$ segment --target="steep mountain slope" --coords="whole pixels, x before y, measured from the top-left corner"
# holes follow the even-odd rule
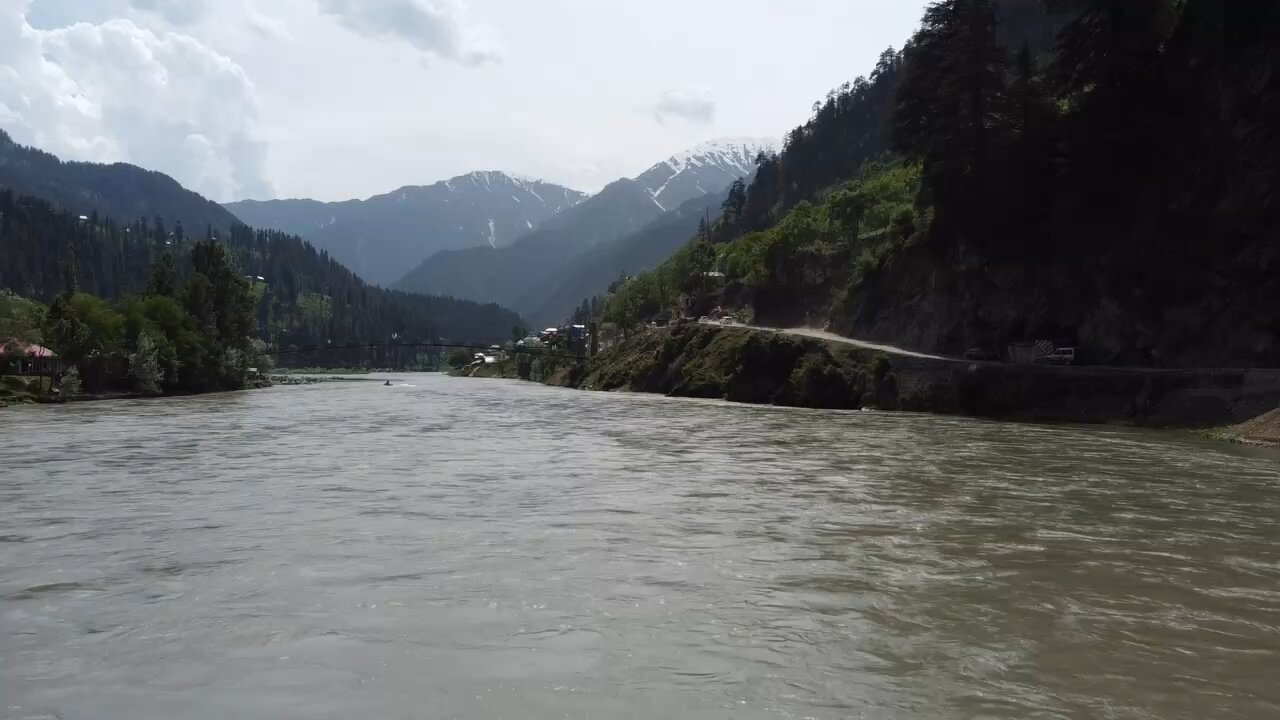
[[[188,234],[204,234],[209,227],[225,231],[240,222],[233,214],[221,206],[183,187],[169,176],[124,163],[104,164],[62,161],[53,155],[37,149],[16,144],[4,130],[0,129],[0,187],[44,198],[73,214],[112,216],[122,223],[144,218],[151,224],[158,216],[170,227],[181,222]]]
[[[765,324],[824,322],[839,334],[952,355],[976,347],[998,352],[1014,344],[1040,340],[1081,348],[1078,357],[1106,364],[1170,367],[1277,367],[1280,363],[1280,208],[1277,198],[1280,137],[1267,117],[1280,115],[1280,5],[1243,0],[1156,0],[1140,3],[1056,3],[1050,16],[1028,0],[999,4],[938,0],[904,53],[884,52],[874,73],[832,93],[811,120],[789,133],[785,154],[760,166],[741,206],[712,227],[710,242],[691,242],[655,270],[624,285],[606,302],[603,317],[625,327],[658,314],[730,304]],[[700,278],[713,266],[726,270],[724,286],[708,287]]]
[[[623,274],[631,275],[652,268],[669,256],[696,234],[699,223],[705,219],[709,222],[716,217],[727,194],[722,189],[719,193],[705,195],[688,200],[675,209],[664,214],[637,231],[612,242],[599,244],[578,256],[544,281],[534,286],[512,306],[524,308],[525,317],[536,326],[557,324],[565,320],[584,299],[604,294],[610,285]]]
[[[663,213],[647,189],[634,180],[622,179],[607,186],[599,193],[563,214],[554,218],[508,247],[482,247],[439,253],[429,258],[395,285],[397,289],[414,292],[423,292],[507,305],[525,296],[529,290],[561,267],[570,259],[598,244],[614,240],[638,229]]]
[[[634,179],[649,191],[656,201],[664,210],[672,210],[689,200],[708,194],[718,193],[739,178],[750,176],[755,170],[756,160],[760,153],[773,154],[779,150],[776,140],[757,138],[724,138],[710,141],[673,156],[653,166]]]
[[[709,195],[718,198],[735,179],[750,178],[755,171],[755,161],[760,152],[771,153],[775,144],[768,140],[732,139],[708,142],[655,164],[636,178],[616,181],[596,196],[543,225],[508,248],[484,248],[431,256],[394,286],[400,289],[435,293],[503,304],[509,307],[540,308],[540,317],[556,320],[565,299],[561,298],[544,308],[545,294],[563,286],[565,293],[576,292],[579,287],[599,287],[599,278],[609,275],[605,286],[621,272],[640,268],[620,257],[604,265],[590,267],[591,277],[577,285],[567,269],[583,253],[635,233],[667,212],[681,209],[683,204]],[[695,229],[697,212],[685,208],[673,218],[669,228],[681,228],[692,220]],[[648,238],[663,237],[656,245],[670,249],[691,235],[692,231],[677,239],[658,232]],[[638,257],[650,258],[649,254],[640,251]]]
[[[517,179],[500,172],[475,172],[425,186],[411,186],[367,199],[328,203],[310,200],[240,201],[226,206],[248,224],[299,235],[356,271],[371,282],[387,285],[402,277],[405,269],[442,250],[458,250],[475,247],[502,248],[554,216],[579,204],[586,197],[583,193],[550,183]]]

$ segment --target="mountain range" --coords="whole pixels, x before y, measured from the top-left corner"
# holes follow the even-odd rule
[[[646,188],[662,210],[674,210],[686,201],[704,195],[718,193],[728,187],[734,180],[749,176],[754,172],[758,156],[761,152],[774,153],[779,149],[776,141],[759,138],[724,138],[703,143],[656,164],[634,179]]]
[[[598,247],[624,243],[628,237],[644,232],[644,242],[655,243],[655,247],[674,248],[691,236],[699,214],[684,205],[708,197],[718,198],[734,180],[752,176],[758,155],[775,151],[776,143],[768,140],[730,139],[705,143],[653,165],[635,178],[620,179],[571,209],[549,221],[507,247],[476,247],[464,250],[439,252],[424,261],[395,285],[397,289],[438,294],[504,305],[525,312],[536,310],[538,323],[557,322],[587,295],[602,292],[619,274],[645,268],[623,261],[631,257],[650,257],[652,253],[601,253],[600,257],[614,262],[589,266],[592,282],[577,285],[565,272],[578,258]],[[543,295],[566,287],[579,287],[586,295],[548,304]],[[667,222],[657,222],[669,213],[677,214]],[[657,227],[674,234],[666,237]]]
[[[276,231],[254,231],[223,207],[185,188],[168,176],[131,165],[64,162],[46,152],[17,144],[0,130],[0,289],[46,303],[63,290],[69,269],[81,290],[117,302],[144,292],[157,261],[171,253],[179,271],[190,270],[192,241],[210,231],[222,241],[240,271],[256,278],[258,336],[283,346],[309,347],[384,342],[390,336],[421,340],[442,337],[487,343],[505,340],[522,318],[496,305],[389,291],[370,286],[348,268],[296,237]],[[305,363],[355,362],[356,352],[345,356],[322,352],[305,356]]]
[[[409,186],[363,200],[330,202],[302,199],[230,202],[226,207],[247,224],[298,235],[327,252],[368,281],[387,286],[402,278],[404,271],[437,252],[475,247],[501,248],[559,214],[581,203],[586,194],[552,183],[516,178],[501,172],[480,171],[423,186]]]
[[[64,162],[52,154],[15,143],[8,133],[0,128],[0,185],[49,200],[62,209],[75,214],[109,216],[124,224],[144,218],[150,226],[158,217],[171,226],[181,223],[188,234],[204,235],[208,229],[227,231],[240,222],[236,216],[221,206],[185,188],[168,175],[124,163],[104,164],[81,162]]]
[[[637,231],[691,199],[721,192],[735,179],[751,175],[760,151],[775,152],[775,141],[751,138],[727,138],[707,142],[658,162],[639,175],[614,182],[593,197],[553,183],[527,180],[496,171],[475,172],[423,186],[410,186],[363,200],[328,202],[304,199],[232,202],[225,207],[249,225],[276,229],[303,237],[375,284],[489,302],[515,302],[579,253]],[[508,250],[517,240],[528,243],[520,249]]]
[[[621,273],[636,273],[657,263],[691,236],[700,220],[714,217],[730,182],[753,175],[758,155],[775,153],[774,141],[737,138],[707,142],[659,162],[635,177],[619,179],[592,196],[551,183],[521,179],[499,172],[475,172],[424,186],[411,186],[363,200],[330,203],[312,200],[242,201],[222,206],[188,190],[168,176],[126,164],[64,162],[44,151],[19,145],[0,130],[0,186],[48,200],[73,214],[98,215],[124,225],[143,221],[148,228],[184,229],[188,237],[216,231],[225,237],[245,224],[303,237],[360,276],[400,290],[499,304],[523,310],[536,324],[560,322],[584,299],[603,292]],[[407,276],[403,269],[421,261]]]

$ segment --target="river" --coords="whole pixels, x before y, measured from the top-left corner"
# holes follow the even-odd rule
[[[192,398],[13,408],[0,412],[0,714],[11,719],[330,718],[1280,718],[1280,455],[1196,441],[1180,433],[1009,424],[908,414],[824,412],[565,390],[527,383],[402,374],[391,388],[375,382],[336,383]]]

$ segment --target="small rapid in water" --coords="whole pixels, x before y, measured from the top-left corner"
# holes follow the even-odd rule
[[[837,413],[565,390],[528,383],[392,374],[372,382],[330,383],[194,398],[10,408],[0,414],[0,717],[11,718],[823,718],[1277,718],[1280,704],[1280,454],[1202,442],[1186,435],[1099,427],[1054,427],[892,413]]]

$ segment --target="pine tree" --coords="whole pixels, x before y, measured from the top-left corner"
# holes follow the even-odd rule
[[[135,390],[148,395],[158,395],[161,391],[161,384],[164,379],[165,373],[159,360],[159,349],[154,339],[147,332],[143,331],[138,334],[136,342],[136,349],[129,357],[129,374],[133,381]]]
[[[746,204],[746,187],[742,178],[738,178],[730,186],[726,200],[722,204],[722,215],[728,223],[733,224],[739,222]]]
[[[993,0],[942,0],[927,7],[923,23],[906,52],[906,73],[899,89],[895,123],[896,144],[904,153],[925,163],[925,181],[943,223],[970,226],[990,211],[989,179],[993,174],[993,133],[1003,124],[1005,51],[997,42]]]
[[[146,291],[147,295],[158,295],[168,297],[176,297],[178,284],[177,267],[172,253],[167,251],[161,254],[154,267]]]
[[[1090,0],[1077,17],[1062,30],[1050,72],[1056,93],[1061,97],[1079,103],[1089,95],[1100,94],[1109,101],[1118,101],[1147,82],[1155,69],[1163,45],[1173,30],[1182,0]]]
[[[1022,251],[1035,251],[1028,241],[1032,238],[1041,239],[1052,233],[1052,228],[1046,227],[1054,177],[1051,159],[1052,129],[1057,119],[1029,45],[1024,43],[1017,55],[1008,94],[1007,124],[1011,137],[1009,164],[1007,170],[1007,195],[1014,225],[1011,240],[1018,242]]]

